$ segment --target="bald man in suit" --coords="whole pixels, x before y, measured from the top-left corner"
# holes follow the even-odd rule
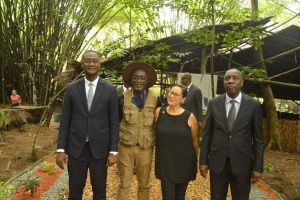
[[[199,164],[199,169],[201,176],[206,177],[209,169],[210,173],[210,187],[212,200],[226,200],[229,184],[233,200],[249,200],[249,196],[251,187],[251,182],[255,183],[262,177],[263,169],[264,141],[262,127],[262,112],[260,102],[241,92],[244,81],[241,72],[235,68],[227,71],[224,77],[224,86],[226,93],[210,100],[208,106],[206,117],[206,122],[201,145]]]
[[[117,88],[116,89],[117,94],[118,96],[122,94],[124,91],[129,90],[132,88],[127,84],[125,83],[123,79],[122,78],[123,85]]]
[[[200,89],[195,85],[192,82],[192,77],[190,73],[184,73],[181,77],[181,84],[186,86],[187,88],[188,93],[187,94],[186,99],[182,105],[183,108],[193,113],[196,118],[198,123],[198,127],[201,128],[202,126],[202,93]]]

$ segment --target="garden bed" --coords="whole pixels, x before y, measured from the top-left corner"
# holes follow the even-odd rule
[[[24,171],[18,174],[10,179],[3,185],[4,187],[9,185],[14,187],[11,193],[5,196],[4,200],[41,200],[58,199],[62,192],[67,188],[68,184],[68,175],[66,170],[62,170],[57,167],[55,161],[57,156],[52,153],[50,156],[40,160],[36,162],[33,166],[28,168]],[[35,187],[37,189],[33,192],[29,191],[25,191],[25,183],[27,183],[27,188],[30,180],[33,189],[34,187],[34,183],[38,183],[40,185]]]

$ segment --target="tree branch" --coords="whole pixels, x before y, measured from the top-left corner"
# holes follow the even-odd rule
[[[271,77],[268,78],[271,79],[281,76],[285,74],[287,74],[294,71],[298,69],[300,69],[300,66],[299,66],[295,68],[282,73],[275,75]]]
[[[300,46],[298,47],[293,49],[277,55],[266,59],[259,62],[254,63],[247,66],[252,66],[258,64],[265,63],[273,59],[287,55],[294,52],[298,50],[300,50]]]

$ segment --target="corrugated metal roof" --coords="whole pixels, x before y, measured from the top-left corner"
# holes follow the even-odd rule
[[[265,59],[271,58],[291,50],[300,46],[300,27],[294,25],[268,36],[263,39],[264,45],[262,46],[264,58]],[[172,54],[175,52],[191,52],[193,53],[181,59],[182,62],[188,61],[184,66],[183,72],[200,73],[200,58],[202,46],[191,42],[187,42],[180,36],[172,36],[161,39],[153,42],[156,44],[163,42],[171,46],[170,50],[164,52],[164,54]],[[300,66],[299,62],[300,58],[300,50],[298,50],[285,56],[281,56],[265,63],[269,77],[282,73]],[[275,98],[281,99],[300,100],[300,88],[275,85],[272,85],[273,94]],[[248,66],[254,63],[254,48],[248,48],[233,54],[232,60],[237,63],[244,66]],[[255,22],[247,21],[240,23],[232,23],[216,26],[216,32],[219,33],[231,29],[231,25],[238,25],[243,28],[260,24],[265,24],[270,21],[270,17]],[[281,82],[297,84],[300,85],[300,69],[291,72],[273,79],[272,80]],[[127,62],[132,59],[129,55],[121,58],[113,58],[102,63],[103,66],[121,71],[124,66],[123,62]],[[214,71],[219,74],[224,74],[228,67],[228,60],[220,56],[216,56],[214,59]],[[247,93],[251,93],[261,97],[260,84],[247,81],[245,81],[243,90]],[[166,71],[175,72],[180,72],[181,63],[171,63]],[[151,50],[154,46],[148,46],[141,48],[137,48],[132,51],[136,54],[142,52],[146,52]],[[223,81],[218,81],[217,93],[220,94],[224,92],[223,85]],[[220,41],[215,47],[216,51],[222,48]],[[210,61],[208,58],[207,69],[207,73],[210,73]],[[206,49],[206,54],[209,55],[211,48],[209,45]]]

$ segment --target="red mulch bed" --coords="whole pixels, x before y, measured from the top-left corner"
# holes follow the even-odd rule
[[[53,169],[54,173],[49,175],[43,167],[42,167],[33,173],[33,175],[43,178],[42,179],[39,183],[39,187],[38,187],[36,192],[31,197],[30,191],[24,194],[24,187],[17,188],[16,190],[16,194],[11,197],[11,200],[39,200],[42,195],[53,185],[58,178],[62,171],[57,168],[55,168]],[[51,156],[44,160],[47,162],[55,162],[56,158],[56,156]]]

